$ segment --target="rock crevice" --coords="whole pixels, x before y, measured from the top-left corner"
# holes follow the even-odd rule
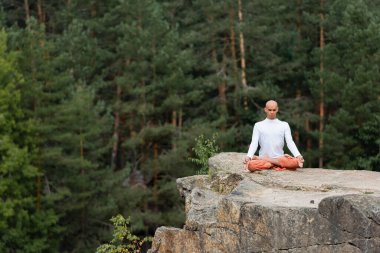
[[[221,153],[209,159],[211,176],[194,176],[177,179],[178,192],[185,198],[186,221],[183,229],[167,227],[160,227],[156,231],[150,253],[167,252],[193,253],[200,252],[286,252],[290,253],[319,252],[332,252],[375,253],[380,251],[380,173],[368,171],[327,170],[316,168],[308,168],[295,171],[261,171],[257,173],[246,173],[242,164],[245,154],[239,153]]]

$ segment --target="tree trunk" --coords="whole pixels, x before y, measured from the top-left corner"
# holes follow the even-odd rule
[[[116,84],[116,100],[114,116],[114,122],[113,141],[113,145],[111,161],[111,167],[114,171],[118,169],[118,158],[120,139],[119,133],[120,121],[120,113],[121,93],[122,93],[120,85]]]
[[[324,23],[323,4],[323,0],[320,0],[321,9],[320,18],[320,91],[319,112],[319,150],[320,154],[319,161],[319,167],[322,168],[323,166],[323,154],[324,138],[323,134],[324,130],[324,119],[325,115],[324,106],[324,80],[323,76],[324,68],[324,56],[323,58],[324,51],[323,53],[324,47]]]
[[[80,160],[83,161],[84,159],[84,142],[83,137],[81,132],[80,135]],[[82,166],[81,168],[81,174],[82,176],[85,174],[85,170]]]
[[[159,144],[155,143],[153,145],[153,187],[152,191],[153,197],[154,206],[154,210],[157,211],[158,197],[157,187],[158,179],[158,163],[157,165],[158,159],[158,145]]]
[[[236,37],[234,25],[235,21],[234,10],[233,6],[231,3],[229,11],[230,21],[230,49],[233,61],[232,62],[234,76],[238,77],[238,67],[237,62],[238,62],[236,50],[236,42],[235,37]],[[236,87],[237,89],[239,86],[237,82]]]
[[[301,90],[298,88],[297,88],[295,97],[296,103],[300,100],[301,96]],[[299,131],[296,129],[294,132],[294,139],[297,144],[299,144]],[[296,117],[298,121],[300,117],[299,113],[296,113],[295,117]]]
[[[231,2],[229,10],[230,22],[230,48],[232,60],[233,76],[234,84],[235,82],[234,98],[233,100],[235,112],[235,122],[240,122],[239,108],[240,106],[240,94],[239,94],[241,89],[240,84],[240,79],[238,65],[238,61],[236,49],[236,43],[235,22],[235,11],[232,3]]]
[[[183,114],[182,107],[179,112],[178,123],[178,127],[181,132],[183,121]]]
[[[301,10],[302,0],[297,0],[296,17],[296,23],[297,37],[297,41],[295,49],[296,53],[296,55],[299,55],[301,48],[300,49],[301,38],[302,40],[301,33],[301,22],[302,12]],[[302,94],[301,93],[301,82],[298,80],[296,80],[296,101],[301,99]],[[296,143],[299,144],[299,131],[296,129],[294,134],[295,140]],[[297,118],[301,117],[299,116],[301,115],[297,114]]]
[[[91,17],[95,17],[97,13],[96,5],[96,1],[94,1],[91,5]]]
[[[244,36],[244,35],[241,27],[243,23],[243,18],[242,5],[241,0],[238,0],[238,13],[240,30],[239,31],[239,38],[241,62],[241,79],[243,90],[243,96],[244,110],[248,110],[247,88],[246,73],[245,53]]]
[[[174,129],[178,128],[177,127],[177,111],[173,110],[172,113],[172,123],[171,123]],[[176,149],[176,145],[173,137],[172,142],[172,149],[174,150]]]
[[[26,20],[28,20],[30,17],[30,13],[29,2],[28,0],[24,0],[24,7]]]
[[[43,0],[37,0],[37,8],[38,20],[40,24],[44,24],[45,22],[45,15],[43,7]]]
[[[218,86],[218,91],[220,104],[222,109],[222,113],[226,118],[227,116],[227,108],[226,89],[226,82],[227,76],[226,72],[227,64],[227,47],[228,49],[227,40],[227,36],[225,36],[224,39],[224,43],[223,56],[221,72],[221,80]]]
[[[82,162],[81,166],[80,175],[83,177],[85,174],[85,169],[83,164],[84,158],[84,142],[82,132],[82,130],[81,129],[79,135],[80,139],[80,143],[79,141],[80,149],[80,161]],[[85,230],[85,222],[86,218],[85,211],[85,207],[82,207],[80,216],[81,216],[80,222],[81,226],[81,233],[83,234]],[[81,185],[80,191],[83,193],[85,191],[84,186],[85,185]]]
[[[173,127],[177,127],[177,111],[173,110],[172,113],[172,125]]]
[[[306,117],[304,122],[304,126],[306,131],[306,149],[307,153],[311,153],[310,152],[312,148],[312,144],[311,131],[310,122],[309,118]],[[304,166],[308,168],[314,166],[314,161],[308,161],[307,159],[304,165]]]
[[[225,79],[225,58],[225,50],[223,50],[223,60],[220,70],[219,67],[220,65],[217,58],[217,54],[215,42],[215,40],[213,37],[212,42],[212,58],[215,65],[216,76],[218,77],[217,80],[219,104],[223,115],[224,115],[227,110],[226,107],[226,97],[225,92],[226,88]]]
[[[231,4],[229,9],[230,23],[230,48],[232,59],[233,75],[235,80],[236,80],[235,86],[235,90],[236,94],[240,89],[238,88],[240,87],[239,84],[240,80],[239,79],[238,66],[238,62],[236,50],[236,43],[235,36],[236,38],[235,29],[235,18],[233,5]]]

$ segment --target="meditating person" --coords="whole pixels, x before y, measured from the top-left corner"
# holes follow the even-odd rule
[[[277,102],[273,100],[271,100],[266,103],[264,110],[266,114],[266,119],[255,124],[253,129],[252,140],[246,157],[244,161],[246,165],[246,169],[252,172],[258,170],[270,169],[283,170],[287,169],[291,170],[295,170],[298,168],[303,167],[304,160],[297,148],[292,137],[290,128],[287,122],[277,119],[277,113],[279,110]],[[284,148],[284,141],[286,141],[287,146],[293,155],[293,157],[284,153],[283,146]],[[259,156],[255,156],[255,153],[260,145]]]

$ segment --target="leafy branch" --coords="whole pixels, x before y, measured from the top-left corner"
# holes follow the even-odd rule
[[[215,134],[213,135],[211,139],[207,139],[203,134],[201,135],[195,139],[196,143],[194,147],[191,149],[193,150],[195,154],[195,158],[189,158],[190,160],[191,161],[200,166],[200,169],[195,173],[200,174],[207,174],[209,173],[208,160],[209,158],[218,152],[219,152],[220,148],[219,147],[216,143],[216,139],[217,135]]]
[[[96,253],[140,253],[142,246],[145,242],[152,241],[152,237],[145,237],[141,239],[132,233],[129,228],[130,218],[125,219],[120,213],[119,215],[112,217],[111,220],[114,226],[113,237],[110,243],[103,244],[97,248]]]

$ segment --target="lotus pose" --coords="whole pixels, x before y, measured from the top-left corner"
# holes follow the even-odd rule
[[[268,169],[273,168],[277,170],[282,170],[286,169],[295,170],[298,168],[303,167],[304,160],[297,148],[292,137],[290,128],[287,122],[277,119],[278,105],[276,101],[271,100],[266,103],[264,110],[266,114],[266,119],[255,124],[253,129],[252,140],[246,157],[244,161],[247,170],[252,171]],[[284,145],[284,141],[286,141],[287,146],[293,155],[293,157],[284,153],[283,149]],[[258,148],[260,145],[259,156],[254,155]]]

